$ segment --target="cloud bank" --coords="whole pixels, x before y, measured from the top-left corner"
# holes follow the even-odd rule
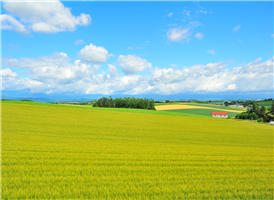
[[[60,52],[56,52],[49,56],[44,56],[36,58],[19,58],[21,59],[7,58],[3,58],[3,65],[8,68],[1,70],[2,78],[2,90],[19,90],[28,89],[32,92],[55,93],[75,92],[81,94],[154,94],[167,95],[185,93],[235,92],[252,92],[273,91],[273,71],[274,57],[264,62],[259,58],[247,64],[236,67],[230,67],[228,63],[224,62],[209,63],[205,65],[194,65],[189,67],[175,68],[168,67],[164,68],[152,67],[152,64],[145,59],[135,55],[120,55],[114,64],[108,64],[107,72],[100,70],[101,65],[86,63],[79,59],[73,62],[65,53]],[[11,70],[16,68],[22,68],[27,69],[28,78],[21,77]],[[148,75],[140,75],[137,73],[147,69],[151,69]],[[119,74],[119,67],[125,73]]]

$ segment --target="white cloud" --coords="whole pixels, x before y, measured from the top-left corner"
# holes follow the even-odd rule
[[[96,65],[96,63],[92,69],[91,68],[90,74],[95,75],[93,74],[97,74],[97,73],[101,67],[101,65]]]
[[[206,51],[208,53],[214,55],[216,54],[216,51],[210,49]]]
[[[194,22],[190,22],[189,25],[190,26],[194,28],[199,26],[203,26],[204,25],[200,22],[198,21],[192,21]]]
[[[103,47],[98,47],[95,45],[94,45],[91,43],[90,45],[86,45],[78,54],[79,57],[85,61],[91,64],[96,64],[105,63],[111,55],[109,55],[107,50]]]
[[[171,12],[167,14],[168,17],[172,17],[173,14],[175,14]]]
[[[116,66],[113,64],[108,64],[108,69],[106,70],[110,73],[110,77],[114,77],[118,74],[118,70]]]
[[[84,44],[84,41],[80,39],[78,40],[76,40],[74,44],[77,45]]]
[[[274,38],[274,34],[272,32],[271,37]]]
[[[142,71],[148,68],[152,68],[151,62],[150,64],[146,59],[142,59],[142,58],[135,55],[131,55],[123,56],[125,55],[120,55],[118,59],[119,64],[121,65],[123,69],[121,70],[127,75],[129,75],[134,74],[138,72]]]
[[[60,53],[56,52],[49,57],[47,56],[38,57],[37,59],[33,58],[21,58],[19,59],[3,58],[3,65],[16,68],[27,68],[44,67],[54,65],[62,66],[70,60],[70,59],[65,53],[61,52]]]
[[[175,68],[179,67],[175,64],[171,64],[171,67]]]
[[[188,10],[185,10],[181,13],[184,14],[190,17],[190,12],[192,11]]]
[[[127,75],[118,74],[118,68],[113,64],[108,64],[107,74],[103,71],[99,72],[101,65],[88,65],[77,60],[73,63],[68,62],[71,60],[63,53],[54,53],[50,56],[43,56],[36,58],[23,58],[19,59],[7,58],[3,59],[3,65],[7,65],[11,70],[5,69],[0,73],[7,75],[2,77],[2,90],[16,90],[29,89],[33,92],[55,93],[76,92],[82,94],[146,94],[159,94],[163,95],[183,93],[229,92],[248,92],[273,91],[273,71],[274,57],[264,62],[259,58],[240,67],[230,67],[228,62],[223,62],[209,63],[205,65],[195,65],[188,67],[179,68],[174,66],[160,69],[156,67],[147,75],[138,75],[133,73],[152,67],[150,63],[146,60],[134,55],[124,56],[119,56],[118,61]],[[12,67],[23,67],[27,69],[29,78],[22,78],[17,76],[12,71]]]
[[[44,33],[54,33],[68,31],[74,31],[77,25],[84,26],[91,24],[91,19],[90,15],[83,13],[76,17],[71,14],[70,9],[64,6],[61,2],[56,0],[57,1],[45,2],[36,2],[32,1],[16,2],[5,1],[2,6],[14,16],[17,16],[20,20],[21,24],[20,29],[21,31],[23,26],[27,26],[35,32]],[[16,30],[20,24],[19,21],[15,22],[10,15],[9,20],[11,24],[9,25],[11,26],[9,30]]]
[[[19,22],[13,17],[11,15],[3,14],[2,16],[1,14],[2,24],[2,29],[5,30],[14,30],[18,32],[20,32],[24,34],[27,34],[28,32],[24,25]]]
[[[241,27],[241,25],[239,25],[233,28],[234,33],[235,32],[239,31],[239,30]]]
[[[169,29],[169,31],[167,33],[168,40],[171,42],[178,42],[182,41],[183,42],[187,41],[188,43],[189,37],[189,32],[190,28],[183,29],[179,28],[171,28],[173,29]]]
[[[4,77],[13,77],[17,76],[17,73],[11,71],[11,69],[7,68],[6,69],[2,69],[1,72],[1,76]]]
[[[213,12],[211,11],[200,10],[200,13],[207,14],[213,14]]]
[[[194,36],[200,40],[202,40],[204,36],[203,33],[198,33]]]
[[[233,84],[228,85],[227,89],[230,90],[235,90],[237,86],[236,85],[235,83]]]
[[[191,37],[193,32],[192,30],[199,26],[203,25],[203,24],[197,21],[190,21],[187,26],[183,29],[182,28],[182,27],[173,28],[169,28],[167,32],[167,37],[169,42],[180,42],[184,43],[185,42],[189,42],[189,41]],[[199,33],[195,35],[200,36],[199,38],[202,38],[202,33]]]

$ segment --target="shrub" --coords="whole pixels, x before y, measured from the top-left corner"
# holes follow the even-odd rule
[[[260,122],[260,123],[264,121],[262,120],[264,119],[260,118],[256,121],[259,122]]]

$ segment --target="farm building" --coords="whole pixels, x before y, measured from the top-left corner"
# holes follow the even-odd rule
[[[211,115],[213,117],[223,118],[227,118],[228,116],[227,112],[212,112]]]

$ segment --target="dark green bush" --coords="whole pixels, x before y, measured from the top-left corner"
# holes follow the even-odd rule
[[[260,118],[256,121],[259,122],[260,122],[260,123],[264,121],[262,118]]]

